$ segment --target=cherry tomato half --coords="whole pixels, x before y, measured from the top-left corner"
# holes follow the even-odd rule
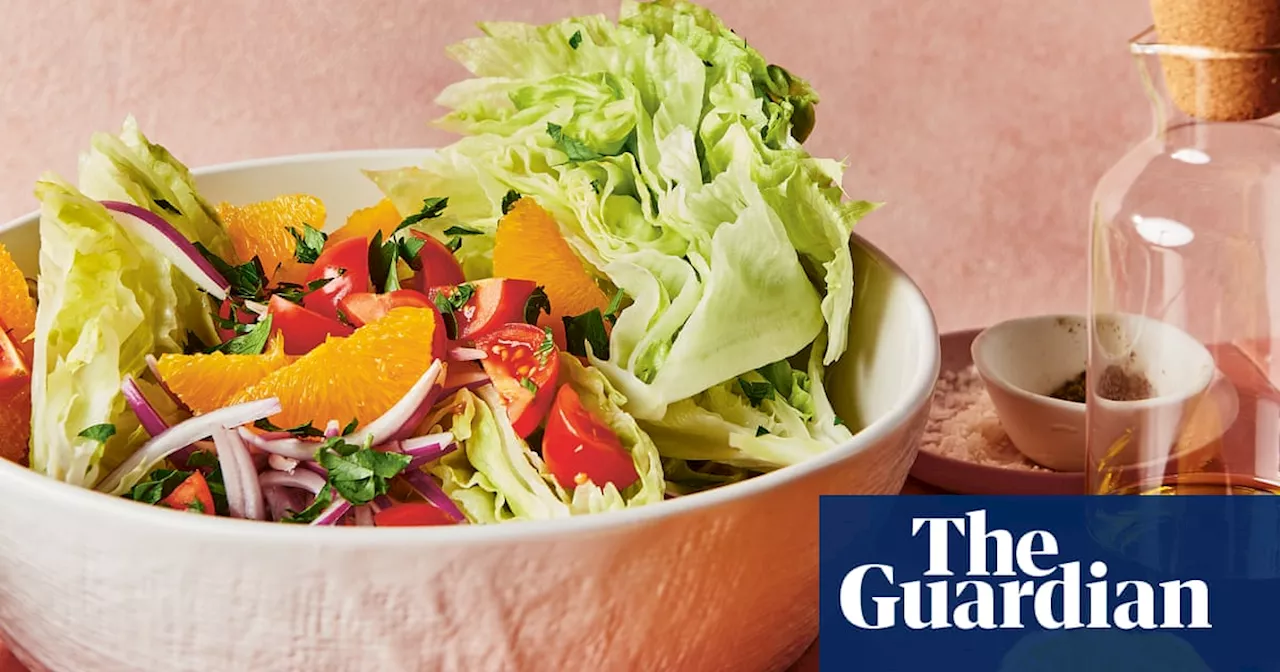
[[[417,271],[414,282],[419,291],[427,294],[432,288],[459,285],[466,281],[462,268],[453,253],[440,241],[427,233],[414,230],[411,234],[425,242],[418,255],[422,270]]]
[[[568,385],[563,385],[559,391],[548,419],[542,445],[542,453],[548,469],[562,486],[569,490],[588,481],[602,487],[607,483],[612,483],[621,491],[638,481],[639,477],[632,458],[626,451],[613,431],[584,407],[578,394]]]
[[[173,509],[188,511],[210,515],[216,515],[212,495],[206,480],[199,471],[193,473],[178,486],[169,496],[162,500],[161,504]]]
[[[27,380],[31,374],[25,358],[20,348],[3,324],[0,322],[0,387],[5,386],[11,382],[15,383]]]
[[[516,433],[523,438],[532,433],[546,415],[554,398],[559,371],[559,354],[549,334],[536,326],[520,323],[506,325],[496,331],[477,340],[476,347],[484,351],[487,357],[480,361],[506,405],[508,416]]]
[[[255,312],[242,307],[236,307],[236,321],[240,324],[253,324],[258,320],[259,316]],[[230,298],[223,300],[219,306],[218,315],[220,319],[224,321],[230,319],[232,306]],[[233,338],[237,335],[235,331],[217,326],[217,333],[220,339],[224,342]]]
[[[432,301],[425,295],[414,290],[397,290],[388,293],[380,294],[365,292],[350,294],[341,301],[341,308],[354,326],[359,327],[379,320],[394,308],[404,307],[434,308]]]
[[[303,305],[310,310],[332,319],[338,319],[337,310],[343,298],[351,294],[368,291],[370,280],[368,249],[368,241],[362,236],[327,245],[309,272],[306,281],[308,290],[317,281],[328,280],[325,284],[303,296]]]
[[[282,334],[284,341],[285,353],[292,355],[303,355],[323,343],[331,335],[338,337],[348,336],[354,331],[352,327],[298,305],[278,296],[273,296],[269,303],[269,313],[272,317],[272,335]]]
[[[374,515],[374,523],[376,527],[426,526],[452,525],[458,522],[445,512],[432,504],[423,502],[401,503],[382,510]]]
[[[537,286],[533,281],[494,278],[481,280],[458,286],[434,288],[429,295],[434,301],[438,295],[448,299],[462,292],[470,292],[470,298],[452,314],[457,326],[456,339],[461,340],[477,339],[512,323],[523,323],[526,303]]]

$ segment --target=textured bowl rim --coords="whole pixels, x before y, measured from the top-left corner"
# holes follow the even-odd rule
[[[941,365],[936,318],[919,285],[880,249],[854,232],[850,239],[904,280],[913,299],[911,309],[928,330],[920,341],[919,364],[898,404],[857,433],[850,441],[806,461],[737,483],[646,506],[563,519],[524,521],[511,525],[466,525],[419,528],[366,528],[351,526],[335,529],[298,525],[265,524],[261,522],[208,516],[196,516],[137,503],[52,479],[6,460],[0,460],[0,485],[8,481],[37,496],[43,496],[69,507],[95,508],[135,523],[212,536],[235,536],[241,540],[288,541],[356,547],[396,546],[412,542],[470,544],[560,534],[589,533],[603,529],[645,523],[746,498],[805,477],[862,452],[892,433],[929,402]],[[258,168],[324,162],[344,159],[408,157],[434,151],[428,148],[406,148],[305,153],[244,160],[191,169],[192,176],[201,177]],[[0,234],[29,224],[39,218],[37,210],[0,226]],[[27,504],[38,507],[42,502],[31,500]]]

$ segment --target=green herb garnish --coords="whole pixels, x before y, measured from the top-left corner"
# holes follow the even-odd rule
[[[604,155],[594,150],[578,139],[565,135],[561,126],[553,123],[547,123],[547,133],[559,149],[565,153],[571,162],[594,161],[605,157]]]
[[[473,228],[457,225],[446,228],[442,233],[447,236],[462,236],[483,235],[482,231]]]
[[[233,355],[243,354],[252,355],[257,355],[262,353],[271,334],[273,316],[268,314],[255,324],[250,326],[249,330],[235,337],[216,347],[215,351]]]
[[[370,444],[360,447],[347,443],[340,437],[326,440],[316,453],[316,461],[328,471],[328,482],[338,494],[352,504],[358,506],[369,503],[376,497],[387,493],[390,480],[406,469],[413,458],[405,454],[374,450]]]
[[[521,377],[519,381],[520,385],[530,392],[536,394],[539,389],[538,385],[530,377]]]
[[[359,422],[357,418],[353,418],[342,430],[340,435],[345,436],[349,435],[355,431],[359,427]]]
[[[525,323],[534,324],[538,323],[541,313],[551,314],[551,304],[543,286],[537,286],[526,301],[524,312]]]
[[[771,434],[768,430],[761,426],[758,426],[755,433],[755,436],[759,437],[759,436]]]
[[[568,43],[572,49],[577,50],[581,44],[583,39],[581,31],[577,31],[569,38]]]
[[[508,214],[517,201],[519,201],[522,196],[518,191],[511,189],[505,195],[500,206],[504,215]]]
[[[792,368],[786,360],[781,360],[756,370],[774,389],[784,399],[790,398],[793,386]]]
[[[588,356],[588,346],[595,357],[602,359],[609,359],[609,341],[602,314],[598,308],[574,317],[563,317],[565,331],[566,349],[572,354],[582,357]]]
[[[306,264],[314,264],[318,259],[329,237],[322,232],[304,223],[301,231],[294,227],[287,227],[296,242],[294,256],[297,261]]]
[[[775,398],[775,391],[773,385],[766,381],[749,381],[739,377],[737,381],[743,393],[753,406],[757,406],[764,400],[771,400]]]
[[[304,524],[308,524],[312,522],[326,509],[332,504],[332,490],[328,487],[324,487],[315,497],[311,503],[301,511],[295,512],[289,512],[286,516],[282,517],[281,521],[287,523]]]
[[[535,353],[538,360],[541,364],[545,364],[548,360],[550,355],[554,352],[555,348],[553,337],[553,333],[550,327],[543,327],[544,337]]]
[[[170,469],[158,469],[153,471],[141,481],[134,485],[132,489],[123,496],[136,501],[153,505],[158,503],[168,496],[183,482],[192,474],[188,471],[181,471]]]
[[[114,436],[117,430],[114,424],[107,423],[103,423],[86,428],[79,433],[77,437],[100,443],[104,443]]]
[[[611,324],[616,324],[617,318],[621,308],[621,305],[625,297],[625,292],[619,288],[615,293],[607,307],[605,312],[604,317]]]
[[[397,227],[395,231],[396,233],[408,227],[428,219],[439,218],[448,205],[448,197],[431,197],[424,199],[422,207],[419,212],[409,216],[402,221]]]
[[[369,263],[372,286],[377,290],[384,291],[393,291],[399,288],[399,283],[396,262],[400,254],[400,244],[394,240],[384,242],[381,231],[375,233],[369,249]]]
[[[324,432],[318,429],[310,422],[290,428],[280,428],[264,418],[259,420],[254,423],[255,427],[266,432],[279,433],[288,433],[298,438],[314,438],[323,436]]]
[[[261,261],[257,256],[245,263],[237,266],[231,265],[210,251],[199,242],[195,242],[194,246],[227,281],[230,285],[230,295],[239,299],[259,300],[264,297],[266,284],[266,273]]]

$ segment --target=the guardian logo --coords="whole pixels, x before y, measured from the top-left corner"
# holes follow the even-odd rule
[[[1088,564],[1086,577],[1080,561],[1056,562],[1059,551],[1057,539],[1050,531],[1034,530],[1016,538],[1006,529],[987,529],[986,510],[976,510],[955,518],[912,518],[911,535],[928,540],[928,568],[922,576],[947,578],[898,582],[893,565],[863,564],[847,572],[840,584],[839,605],[845,619],[859,629],[876,630],[904,626],[914,630],[953,628],[965,630],[1021,629],[1029,625],[1051,630],[1084,628],[1132,630],[1209,629],[1209,586],[1202,580],[1165,581],[1155,585],[1142,581],[1107,581],[1108,566],[1100,560]],[[948,561],[950,542],[967,542],[969,560],[960,580]]]

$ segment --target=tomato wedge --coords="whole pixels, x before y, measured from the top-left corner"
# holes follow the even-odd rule
[[[535,282],[523,280],[491,278],[455,286],[433,288],[429,294],[435,304],[441,307],[448,304],[456,308],[452,314],[457,327],[456,339],[461,340],[475,339],[496,331],[505,325],[524,321],[526,303],[536,287]],[[455,297],[467,295],[466,300],[458,307]]]
[[[462,268],[453,253],[440,241],[427,233],[414,230],[411,234],[425,243],[418,254],[418,258],[421,264],[421,270],[417,271],[414,282],[417,288],[424,293],[428,293],[432,288],[460,285],[466,281]]]
[[[159,503],[173,509],[188,511],[209,515],[215,515],[214,503],[210,489],[204,476],[198,471],[193,473],[186,479],[167,497]]]
[[[432,504],[419,502],[398,504],[382,510],[374,515],[374,525],[378,527],[425,526],[451,525],[457,522],[451,516]]]
[[[383,317],[393,309],[401,307],[435,308],[434,304],[426,295],[414,290],[398,290],[381,294],[363,292],[350,294],[341,301],[341,308],[352,324],[358,327],[371,323]]]
[[[24,381],[30,377],[30,370],[25,358],[9,332],[0,322],[0,388],[12,382]]]
[[[355,237],[327,245],[309,272],[306,281],[308,290],[322,279],[328,282],[304,295],[303,306],[328,318],[338,319],[337,310],[343,298],[353,293],[368,291],[370,280],[368,241],[362,237]]]
[[[508,416],[516,433],[523,438],[535,431],[546,415],[554,398],[559,372],[559,353],[548,332],[528,323],[508,324],[476,341],[476,347],[484,351],[487,357],[480,361],[506,405]]]
[[[338,337],[348,336],[354,331],[352,327],[298,305],[278,296],[273,296],[269,303],[269,313],[272,317],[272,335],[282,334],[286,354],[295,355],[305,354],[324,342],[330,335]]]
[[[621,491],[638,481],[639,477],[632,458],[626,451],[613,431],[584,407],[578,394],[568,385],[563,385],[559,391],[547,422],[542,444],[542,453],[548,469],[562,486],[569,490],[588,481],[602,487],[607,483],[612,483]]]
[[[236,310],[236,321],[240,324],[252,324],[258,320],[259,316],[252,311],[239,306]],[[223,300],[219,306],[218,315],[221,320],[230,320],[232,301],[228,298]],[[235,331],[218,326],[216,329],[220,339],[224,342],[233,338],[237,335]]]

